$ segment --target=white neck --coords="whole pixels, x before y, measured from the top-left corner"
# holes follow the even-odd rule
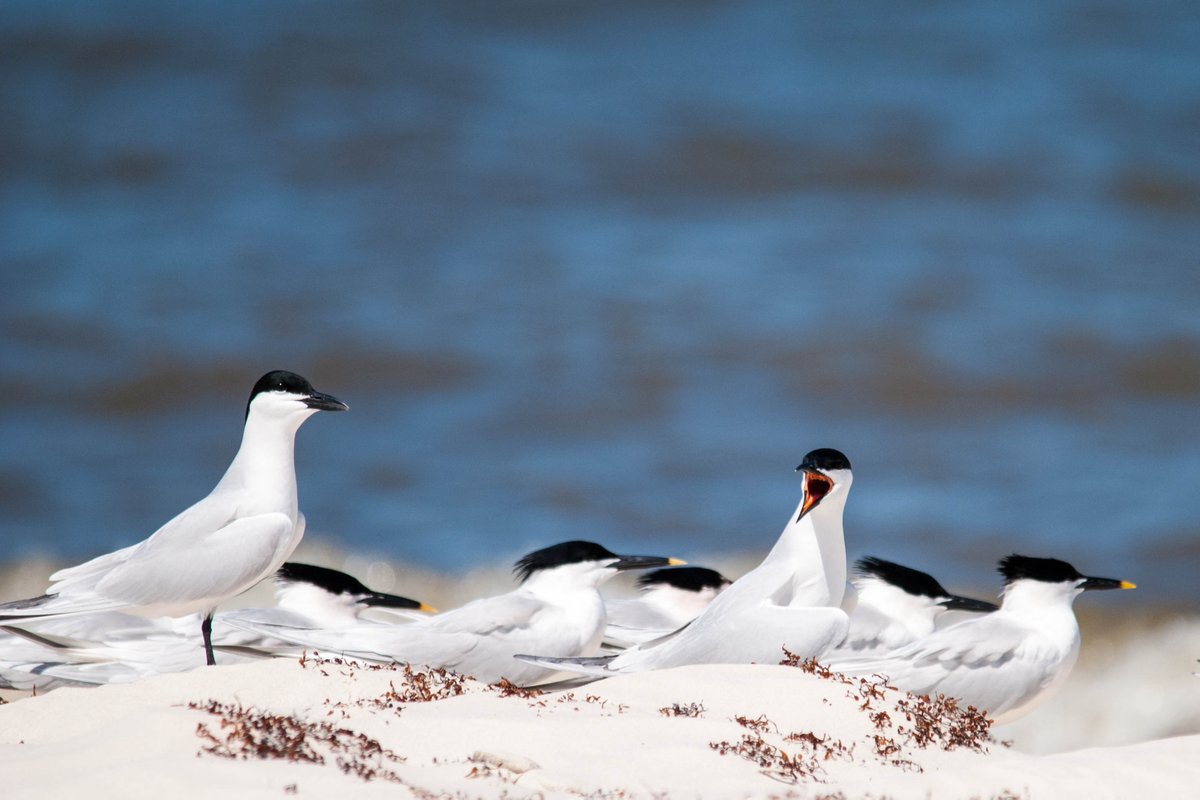
[[[522,589],[548,602],[554,602],[563,597],[572,597],[582,594],[594,594],[599,597],[598,587],[616,574],[616,570],[592,561],[558,566],[534,571],[522,584]]]
[[[1002,608],[1006,613],[1034,619],[1042,617],[1048,613],[1066,613],[1074,620],[1072,606],[1074,598],[1082,591],[1075,580],[1055,583],[1027,579],[1021,579],[1008,584],[1003,593]]]
[[[1072,606],[1073,600],[1081,591],[1075,582],[1050,583],[1036,580],[1022,579],[1011,583],[1005,588],[999,614],[1016,619],[1022,623],[1041,632],[1064,653],[1070,653],[1077,650],[1079,643],[1079,628]]]
[[[792,571],[791,598],[777,598],[789,606],[840,606],[845,592],[847,572],[842,516],[847,495],[848,481],[837,486],[803,517],[799,517],[803,502],[803,497],[773,548],[764,560],[764,564],[786,563]]]
[[[554,616],[563,621],[563,626],[579,638],[577,646],[579,654],[588,656],[597,654],[607,621],[605,606],[598,586],[616,574],[615,570],[595,562],[585,562],[536,571],[526,579],[518,591],[527,592],[557,610],[543,616],[547,620]]]
[[[295,518],[298,513],[298,507],[294,460],[294,443],[297,430],[306,418],[315,412],[296,412],[283,416],[261,413],[253,405],[244,429],[240,448],[215,491],[244,492],[250,506],[242,510],[253,512],[281,511]]]

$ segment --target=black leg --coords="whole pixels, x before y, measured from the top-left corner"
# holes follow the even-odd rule
[[[209,612],[204,618],[201,625],[201,631],[206,654],[206,661],[207,665],[212,666],[216,664],[211,639],[211,630],[212,626],[213,612]]]

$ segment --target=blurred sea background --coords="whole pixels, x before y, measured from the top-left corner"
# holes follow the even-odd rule
[[[1085,647],[1075,676],[1047,708],[999,733],[1036,752],[1200,731],[1200,491],[1200,13],[1193,2],[860,3],[843,7],[775,2],[164,3],[9,1],[0,6],[0,551],[3,599],[40,593],[51,569],[136,542],[211,489],[237,448],[246,394],[263,371],[290,368],[351,405],[348,415],[318,415],[299,432],[296,464],[309,535],[300,554],[443,606],[509,587],[508,565],[525,551],[570,538],[596,539],[616,551],[670,554],[738,576],[770,547],[800,495],[794,467],[815,446],[843,449],[856,469],[845,525],[851,558],[872,553],[932,572],[954,590],[990,597],[1000,588],[994,562],[1009,552],[1065,558],[1086,573],[1135,580],[1139,590],[1080,598]]]

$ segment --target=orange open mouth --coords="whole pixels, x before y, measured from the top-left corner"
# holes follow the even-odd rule
[[[824,498],[833,489],[833,481],[821,473],[813,471],[805,471],[804,501],[796,521],[798,521]]]

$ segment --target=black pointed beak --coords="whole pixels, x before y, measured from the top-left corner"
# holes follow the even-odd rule
[[[623,571],[625,570],[684,565],[685,561],[678,559],[653,556],[619,556],[616,562],[611,565],[614,569]]]
[[[335,411],[341,411],[348,410],[348,406],[334,396],[318,392],[314,392],[304,399],[304,403],[310,408],[318,410]]]
[[[436,613],[436,609],[421,602],[400,596],[384,593],[372,593],[362,598],[359,602],[369,607],[413,609],[428,613]]]
[[[1091,577],[1086,577],[1080,586],[1081,589],[1086,591],[1093,590],[1135,589],[1136,585],[1130,582],[1121,580],[1105,578]]]
[[[959,596],[952,595],[939,603],[948,610],[955,610],[982,613],[986,613],[998,610],[999,607],[995,604],[990,602]]]

